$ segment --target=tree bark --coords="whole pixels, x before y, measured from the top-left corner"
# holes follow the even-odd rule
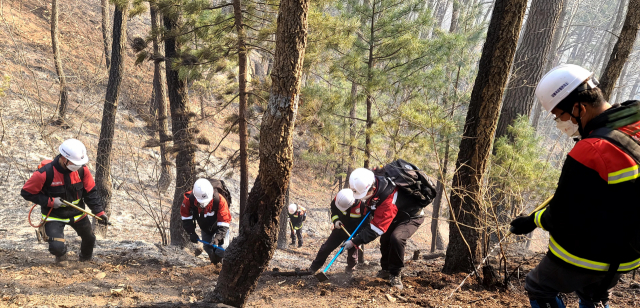
[[[239,150],[240,162],[240,216],[242,217],[246,207],[248,192],[248,174],[247,141],[246,104],[247,106],[247,57],[246,34],[243,24],[241,6],[240,0],[233,0],[234,16],[238,39],[237,43],[238,47],[239,83],[239,133],[239,140],[240,146]]]
[[[357,97],[356,99],[357,91],[357,85],[353,80],[352,83],[350,98],[352,104],[349,115],[351,119],[349,130],[349,147],[347,168],[346,179],[344,184],[344,188],[349,188],[349,178],[351,173],[354,169],[355,157],[355,147],[354,145],[356,141],[356,128],[357,122],[356,117]]]
[[[170,157],[168,149],[170,138],[168,134],[167,103],[165,88],[165,78],[162,71],[162,66],[163,58],[160,53],[159,36],[159,32],[161,27],[156,4],[150,2],[150,12],[152,32],[153,40],[152,38],[154,57],[153,97],[152,106],[154,104],[156,111],[151,114],[156,117],[157,127],[160,143],[160,153],[161,159],[160,176],[158,182],[158,188],[160,192],[165,192],[168,188],[172,181],[172,177]]]
[[[263,115],[263,120],[261,125],[259,153],[260,159],[259,172],[249,196],[246,210],[240,221],[240,231],[227,250],[225,258],[213,296],[214,300],[238,307],[244,306],[251,291],[255,289],[259,276],[265,269],[275,250],[281,212],[285,206],[286,194],[289,185],[293,160],[293,131],[298,105],[302,67],[307,40],[307,18],[310,0],[281,0],[279,8],[276,35],[276,45],[271,90],[267,108]]]
[[[116,5],[114,13],[113,34],[112,50],[113,52],[112,64],[110,68],[107,89],[104,104],[100,135],[97,151],[95,184],[103,204],[105,213],[110,217],[111,211],[110,203],[111,195],[111,190],[110,167],[116,116],[119,92],[119,88],[123,77],[124,65],[124,58],[127,39],[126,32],[129,7],[129,3],[125,1],[122,6]],[[97,234],[105,236],[107,231],[107,226],[103,225],[97,225],[94,220],[94,228]]]
[[[179,76],[177,64],[180,62],[181,40],[176,39],[182,24],[180,12],[171,14],[163,14],[163,22],[166,30],[165,39],[166,77],[172,124],[173,144],[173,151],[177,153],[176,158],[176,183],[170,219],[171,245],[183,246],[186,242],[186,234],[182,227],[182,221],[180,213],[180,207],[183,200],[183,194],[187,191],[191,190],[195,181],[195,154],[197,147],[194,141],[195,131],[191,119],[197,115],[189,111],[187,81]]]
[[[456,33],[458,29],[459,25],[460,11],[460,1],[462,0],[453,0],[452,14],[450,27],[449,32],[452,33]]]
[[[101,4],[102,26],[102,32],[104,51],[106,68],[109,69],[111,64],[109,47],[109,43],[111,39],[110,36],[111,36],[109,32],[110,28],[110,9],[109,0],[101,0]]]
[[[611,31],[609,34],[609,38],[608,42],[605,47],[603,54],[602,59],[606,59],[607,56],[611,55],[613,46],[614,46],[614,41],[617,36],[613,33],[618,33],[617,29],[619,28],[622,21],[622,17],[626,6],[627,0],[619,0],[617,13],[615,15],[615,20],[611,26]],[[606,65],[603,60],[598,64],[599,70],[597,71],[601,72],[601,76],[604,75]]]
[[[372,109],[373,99],[372,94],[369,88],[366,88],[366,113],[365,146],[365,158],[363,168],[369,168],[371,156],[371,130],[373,123]],[[367,63],[367,79],[366,84],[369,85],[374,76],[372,71],[375,64],[373,53],[375,48],[375,25],[377,12],[376,11],[376,1],[371,2],[372,10],[370,20],[370,28],[369,53]]]
[[[602,75],[599,86],[604,94],[605,100],[608,100],[614,88],[621,71],[630,54],[634,44],[640,24],[640,0],[630,0],[628,6],[626,17],[621,32],[610,56],[606,67]]]
[[[496,125],[498,120],[500,103],[513,61],[520,29],[527,5],[527,0],[496,0],[479,65],[478,73],[471,96],[469,108],[465,122],[464,130],[454,174],[450,202],[451,217],[449,242],[443,272],[447,273],[470,272],[474,270],[474,264],[479,260],[481,251],[480,232],[483,212],[480,203],[482,199],[482,180],[491,150]]]
[[[285,205],[282,209],[279,218],[279,229],[277,243],[277,249],[284,249],[288,248],[288,233],[289,235],[288,228],[288,204],[290,204],[290,191],[291,185],[289,185],[286,192],[286,196]]]
[[[496,133],[495,140],[507,134],[508,126],[512,125],[516,118],[520,115],[530,115],[535,101],[535,87],[543,75],[546,62],[552,46],[554,34],[556,30],[562,7],[562,0],[533,0],[530,7],[529,14],[523,35],[516,52],[513,69],[504,95],[504,99]]]
[[[60,96],[58,108],[58,118],[55,122],[61,126],[64,122],[64,118],[65,118],[68,106],[68,88],[62,65],[59,43],[59,34],[58,11],[58,0],[52,0],[51,23],[51,30],[52,46],[54,57],[55,68],[59,79],[60,87]]]

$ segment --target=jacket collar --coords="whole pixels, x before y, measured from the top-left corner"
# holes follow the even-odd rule
[[[69,174],[72,172],[69,170],[61,165],[59,160],[61,156],[62,155],[57,155],[53,160],[53,165],[58,172],[64,174]]]
[[[600,114],[587,123],[584,130],[586,136],[582,136],[585,138],[594,130],[602,127],[607,127],[612,129],[616,129],[636,122],[640,121],[640,101],[630,100],[620,104],[615,104],[610,108]]]

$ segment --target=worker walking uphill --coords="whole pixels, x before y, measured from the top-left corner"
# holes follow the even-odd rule
[[[567,135],[580,139],[569,153],[564,163],[555,194],[548,207],[529,216],[517,218],[511,222],[511,232],[517,234],[528,234],[538,227],[550,233],[549,250],[538,266],[527,275],[525,285],[532,307],[564,307],[563,302],[557,297],[558,293],[576,292],[580,300],[580,308],[608,307],[609,290],[616,285],[621,275],[640,266],[640,234],[637,219],[640,215],[640,185],[638,165],[640,160],[640,102],[632,101],[611,105],[605,101],[592,72],[575,65],[562,65],[553,69],[542,78],[536,89],[536,95],[545,109],[555,115],[556,127]]]
[[[106,225],[108,220],[95,187],[95,183],[90,171],[85,165],[88,161],[87,151],[83,143],[75,139],[67,139],[59,147],[59,154],[51,161],[45,164],[32,174],[21,190],[21,196],[25,199],[41,206],[41,210],[45,233],[49,244],[49,252],[56,257],[56,264],[67,260],[66,248],[63,229],[67,225],[71,226],[82,239],[79,256],[79,261],[86,261],[91,260],[96,239],[89,219],[85,219],[87,215],[81,211],[63,204],[62,200],[68,201],[79,207],[84,209],[86,204],[90,209],[92,213],[102,219],[97,222]]]
[[[393,181],[384,176],[377,176],[370,170],[363,168],[358,168],[352,172],[349,178],[349,184],[354,193],[354,198],[362,200],[373,211],[373,218],[369,224],[363,225],[357,235],[345,243],[345,249],[349,249],[355,245],[366,244],[380,236],[381,265],[382,269],[378,273],[378,277],[389,280],[390,284],[399,289],[403,289],[401,278],[401,271],[404,266],[404,253],[407,240],[415,233],[424,221],[424,215],[423,206],[398,189]]]
[[[193,243],[197,243],[200,239],[196,233],[194,220],[200,227],[202,240],[211,244],[218,246],[222,246],[231,222],[231,215],[229,210],[230,194],[221,180],[210,180],[201,178],[196,181],[192,190],[185,193],[183,202],[180,211],[182,217],[183,227]],[[211,263],[216,264],[220,263],[222,259],[219,255],[215,253],[213,246],[205,244],[203,248],[208,255]]]
[[[331,213],[331,219],[333,230],[325,242],[320,248],[314,260],[309,268],[309,272],[316,272],[321,268],[332,251],[339,247],[357,227],[366,212],[366,208],[363,203],[355,199],[352,189],[342,189],[336,196],[330,205]],[[348,249],[346,273],[352,273],[356,266],[358,254],[356,247]]]
[[[292,243],[290,244],[295,246],[296,242],[296,234],[298,241],[298,247],[301,247],[303,244],[302,230],[301,230],[303,223],[306,219],[306,210],[304,207],[293,204],[288,205],[288,211],[290,222]]]

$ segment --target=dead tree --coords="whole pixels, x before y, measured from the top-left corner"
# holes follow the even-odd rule
[[[276,45],[273,70],[271,74],[272,83],[268,105],[264,113],[260,131],[259,155],[260,159],[258,176],[248,198],[247,207],[240,220],[239,234],[233,241],[227,250],[226,255],[213,297],[217,301],[239,307],[244,306],[251,291],[255,289],[259,277],[265,269],[275,250],[279,229],[279,220],[286,201],[286,194],[290,181],[293,158],[293,131],[299,100],[300,82],[307,38],[309,0],[296,1],[290,0],[281,0],[279,8],[276,35]]]
[[[110,58],[109,44],[110,40],[109,24],[110,20],[110,7],[109,0],[101,0],[101,14],[102,18],[101,22],[102,26],[102,31],[103,43],[105,59],[106,68],[109,69],[111,61]]]
[[[469,108],[465,122],[464,130],[452,183],[451,202],[450,206],[451,216],[449,242],[443,272],[447,273],[470,272],[480,257],[481,248],[480,229],[482,210],[480,203],[482,196],[482,180],[491,151],[494,134],[499,115],[499,108],[504,90],[513,61],[519,34],[527,5],[527,0],[496,0],[479,64],[478,74],[471,95]]]
[[[247,90],[248,54],[246,42],[246,34],[243,23],[242,14],[242,9],[240,0],[233,0],[234,17],[237,34],[238,59],[239,73],[238,77],[239,81],[239,117],[238,119],[239,129],[238,133],[240,146],[239,150],[240,162],[240,216],[242,216],[246,207],[248,192],[248,168],[247,145],[247,119],[246,115],[247,97]]]

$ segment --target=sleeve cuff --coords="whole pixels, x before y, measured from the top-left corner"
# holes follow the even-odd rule
[[[534,218],[534,222],[536,226],[544,230],[545,231],[547,231],[543,226],[541,222],[541,218],[543,213],[548,209],[546,208],[535,213]]]
[[[229,227],[230,225],[229,223],[225,222],[217,222],[217,226],[225,227]]]

